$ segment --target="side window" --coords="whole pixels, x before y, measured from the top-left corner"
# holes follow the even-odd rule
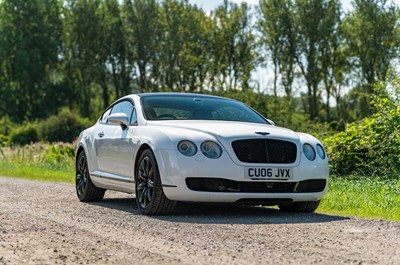
[[[134,114],[135,118],[135,123],[136,121],[136,114],[132,112],[134,112],[134,108],[133,104],[129,101],[125,101],[127,100],[120,102],[115,105],[114,106],[110,114],[119,113],[123,113],[127,115],[130,119],[130,124],[134,123],[132,119]]]
[[[136,111],[134,107],[132,113],[130,120],[130,124],[137,124],[137,120]]]
[[[100,122],[103,123],[107,123],[108,116],[109,116],[112,109],[111,107],[110,109],[109,109],[103,113],[103,115],[101,117]]]

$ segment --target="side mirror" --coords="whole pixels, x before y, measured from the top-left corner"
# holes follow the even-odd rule
[[[117,124],[122,126],[124,130],[129,124],[129,118],[126,114],[122,113],[115,113],[108,116],[108,122],[112,124]]]
[[[269,123],[274,126],[276,125],[275,122],[269,119],[266,119],[268,122]]]

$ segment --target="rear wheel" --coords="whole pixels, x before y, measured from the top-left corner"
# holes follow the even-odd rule
[[[78,197],[80,201],[85,202],[95,201],[99,201],[103,199],[105,191],[104,189],[97,188],[92,182],[90,178],[86,156],[84,151],[81,151],[78,156],[76,163],[76,192]]]
[[[288,212],[296,212],[311,213],[315,211],[318,207],[320,203],[320,200],[316,201],[308,202],[296,202],[290,205],[278,205],[281,211]]]
[[[149,215],[159,215],[168,214],[172,213],[176,206],[176,202],[169,200],[165,195],[162,188],[162,184],[156,160],[151,150],[147,149],[141,154],[136,168],[135,181],[135,186],[136,200],[138,207],[142,213]]]

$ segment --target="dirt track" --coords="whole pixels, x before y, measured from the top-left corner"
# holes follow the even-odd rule
[[[61,183],[49,183],[7,178],[0,178],[0,264],[77,264],[95,263],[101,264],[273,264],[400,264],[400,223],[395,223],[317,214],[286,214],[274,209],[200,205],[196,205],[183,209],[181,213],[173,216],[147,217],[140,214],[134,202],[133,195],[111,192],[107,192],[104,201],[90,204],[80,203],[76,198],[73,185]]]

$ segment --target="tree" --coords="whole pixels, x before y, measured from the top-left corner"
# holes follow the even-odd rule
[[[211,19],[200,9],[195,6],[191,5],[186,1],[167,0],[162,3],[161,14],[161,18],[164,33],[161,41],[162,51],[160,61],[163,83],[170,89],[185,91],[190,91],[201,90],[206,79],[210,63],[209,49],[210,45],[210,30],[208,27],[211,23]]]
[[[134,56],[129,60],[134,60],[139,71],[139,85],[141,91],[147,91],[151,80],[149,81],[152,65],[156,64],[156,60],[160,51],[160,38],[163,33],[161,29],[159,10],[159,5],[156,0],[134,0],[133,2],[129,0],[124,1],[124,13],[126,20],[126,25],[130,36],[128,39],[128,44],[130,48],[131,56]]]
[[[213,87],[217,86],[228,90],[233,89],[238,89],[241,82],[241,88],[245,89],[249,88],[249,83],[251,71],[255,69],[257,55],[255,51],[256,45],[256,40],[251,28],[248,6],[245,2],[239,5],[229,2],[225,0],[223,5],[219,6],[212,15],[216,26],[213,35],[213,47],[212,51],[213,61],[213,67],[211,71]]]
[[[356,113],[359,118],[361,118],[371,114],[370,103],[370,97],[373,92],[373,85],[379,80],[386,80],[390,68],[394,58],[399,55],[400,40],[399,9],[394,3],[388,4],[386,0],[353,0],[354,11],[346,16],[342,27],[344,34],[346,43],[346,47],[350,56],[354,71],[359,73],[358,78],[359,84],[355,91],[358,95],[357,100],[358,103]]]
[[[184,90],[180,83],[182,69],[189,66],[182,66],[182,52],[192,33],[186,29],[188,21],[187,21],[186,17],[188,10],[188,4],[187,2],[172,0],[167,0],[162,3],[161,20],[163,32],[165,32],[162,37],[161,48],[162,52],[160,58],[161,62],[162,79],[167,88],[172,90],[177,89]]]
[[[95,96],[95,91],[99,84],[105,70],[105,58],[102,51],[104,43],[102,37],[104,30],[102,20],[99,12],[100,0],[67,0],[64,15],[64,25],[65,29],[64,34],[64,43],[65,47],[63,55],[64,61],[66,65],[65,78],[67,79],[70,99],[70,108],[78,108],[85,117],[93,116],[91,107]]]
[[[343,35],[340,29],[341,21],[340,14],[341,16],[341,6],[339,1],[330,1],[328,4],[328,10],[325,22],[329,25],[326,27],[327,31],[321,45],[321,59],[322,79],[326,94],[326,120],[330,121],[331,117],[330,112],[330,98],[333,94],[336,99],[338,115],[340,115],[340,97],[342,92],[341,89],[344,82],[346,72],[349,70],[345,52],[343,48]]]
[[[0,41],[0,71],[1,75],[0,79],[0,92],[1,108],[3,113],[7,114],[15,120],[20,121],[27,119],[31,120],[36,118],[45,117],[58,104],[51,104],[58,101],[59,97],[53,97],[54,83],[51,77],[57,67],[59,61],[58,57],[61,46],[61,2],[57,0],[34,0],[30,1],[18,0],[5,0],[0,2],[0,13],[1,21],[0,34],[2,37]]]
[[[274,66],[274,80],[273,93],[276,98],[278,95],[278,77],[281,76],[281,80],[287,99],[289,112],[292,112],[292,86],[295,75],[296,57],[296,46],[297,44],[296,27],[294,23],[294,8],[292,0],[262,0],[260,3],[260,11],[259,28],[261,35],[261,41],[269,52],[269,54]]]
[[[399,8],[393,3],[388,5],[387,0],[354,0],[352,3],[354,9],[352,13],[348,14],[345,18],[342,26],[347,46],[352,57],[355,70],[361,70],[360,84],[368,83],[367,92],[372,92],[372,85],[376,83],[377,79],[385,80],[393,59],[397,57],[399,51],[400,41]]]
[[[127,45],[127,35],[122,14],[121,8],[117,0],[105,0],[100,3],[99,12],[103,26],[103,32],[100,37],[102,38],[101,43],[101,54],[103,57],[102,61],[104,61],[106,70],[102,71],[101,84],[103,91],[103,99],[104,107],[108,106],[110,97],[109,84],[113,85],[115,98],[119,98],[130,93],[130,82],[131,76],[134,66],[128,63],[129,52]]]
[[[337,5],[338,0],[296,0],[296,25],[298,25],[298,32],[297,59],[297,63],[307,84],[307,92],[308,102],[307,111],[312,119],[318,117],[319,85],[324,71],[321,59],[323,50],[324,50],[330,36],[335,33],[338,21],[331,18],[336,16],[337,9],[332,7],[338,6]]]

